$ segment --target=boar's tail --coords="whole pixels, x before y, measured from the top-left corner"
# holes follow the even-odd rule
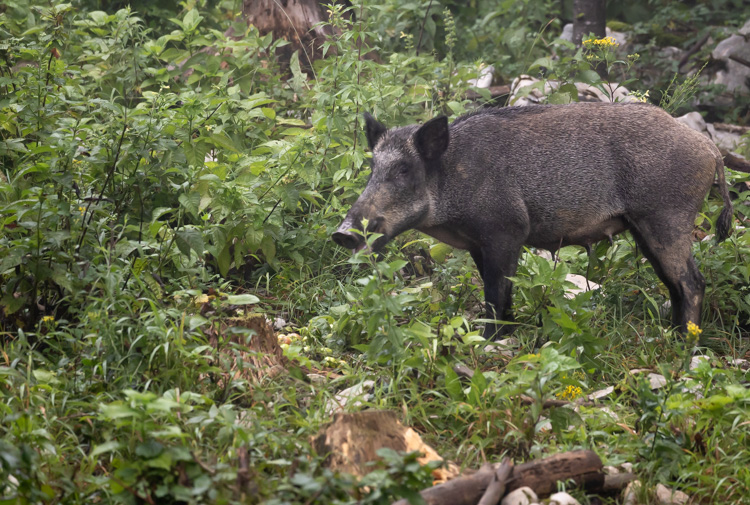
[[[718,158],[716,164],[716,173],[719,190],[723,200],[724,204],[723,208],[718,218],[716,225],[716,232],[717,242],[721,242],[731,234],[733,218],[733,208],[725,178],[724,169],[724,163],[722,158]]]

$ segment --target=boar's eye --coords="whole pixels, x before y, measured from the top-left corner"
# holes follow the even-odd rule
[[[406,175],[409,171],[409,166],[405,164],[401,164],[397,166],[395,171],[396,175],[401,176],[402,176]]]

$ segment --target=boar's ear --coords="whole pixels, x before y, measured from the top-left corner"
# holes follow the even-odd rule
[[[365,130],[370,150],[372,151],[380,139],[387,129],[383,124],[379,122],[368,113],[364,112],[365,126]]]
[[[448,118],[442,115],[423,124],[415,134],[415,144],[418,151],[425,159],[430,160],[438,159],[447,149],[449,142]]]

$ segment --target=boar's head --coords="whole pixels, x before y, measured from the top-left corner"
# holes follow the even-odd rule
[[[382,234],[372,245],[374,251],[380,250],[390,240],[402,232],[418,226],[428,218],[432,204],[431,199],[430,182],[440,170],[440,159],[450,143],[447,118],[443,116],[432,119],[421,126],[415,125],[390,130],[365,112],[365,132],[372,153],[371,176],[363,192],[351,208],[343,222],[331,237],[337,244],[356,251],[366,247],[364,236],[352,230],[362,231],[362,220],[367,219],[367,232]]]

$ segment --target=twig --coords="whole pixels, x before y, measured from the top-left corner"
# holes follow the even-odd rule
[[[212,468],[198,458],[195,453],[191,451],[191,455],[192,455],[194,461],[205,471],[211,475],[215,475],[217,471],[213,468]]]
[[[362,70],[362,62],[361,57],[363,41],[362,32],[362,20],[364,0],[360,0],[363,2],[360,5],[359,24],[358,51],[357,74],[357,89],[359,89]],[[353,152],[356,152],[359,124],[360,107],[359,96],[358,96],[356,104],[353,147]],[[354,157],[352,157],[352,168],[354,164]]]
[[[416,48],[416,56],[420,55],[419,54],[420,49],[422,40],[423,32],[426,22],[426,20],[429,14],[433,0],[430,0],[430,2],[426,10],[425,15],[423,19],[423,21],[420,27],[420,31],[418,41]]]
[[[98,200],[102,200],[104,192],[105,192],[108,185],[114,174],[121,152],[121,148],[127,128],[127,117],[124,117],[123,126],[114,160],[101,190]],[[93,200],[88,202],[82,218],[82,222],[84,226],[75,252],[78,253],[82,245],[92,218],[93,218],[93,213],[89,214],[89,210]],[[89,218],[87,223],[86,219],[87,214]]]
[[[497,505],[502,497],[504,496],[506,489],[506,484],[510,476],[513,469],[513,461],[506,457],[501,464],[496,470],[493,479],[487,488],[478,505]]]
[[[744,158],[735,153],[729,152],[724,155],[724,165],[734,170],[750,173],[750,162]]]
[[[561,400],[549,399],[543,401],[542,406],[544,408],[561,407],[569,405],[577,406],[596,407],[603,407],[603,405],[590,401],[571,401]],[[530,405],[532,404],[537,402],[533,399],[524,395],[520,395],[518,398],[520,399],[522,403]]]
[[[734,55],[729,55],[729,57],[728,58],[749,68],[750,68],[750,61],[747,60],[741,57]]]
[[[687,51],[683,56],[678,64],[678,71],[680,71],[681,67],[687,63],[691,56],[697,52],[708,40],[710,36],[710,32],[708,32],[689,49]]]

